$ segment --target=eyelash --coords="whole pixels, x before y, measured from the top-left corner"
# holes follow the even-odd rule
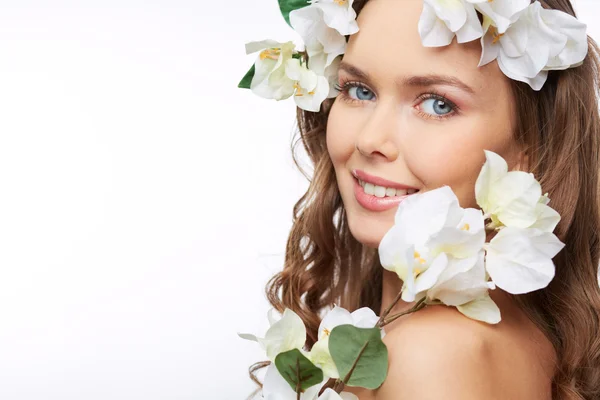
[[[420,116],[427,119],[444,120],[457,114],[460,110],[458,106],[447,98],[445,94],[433,90],[427,93],[424,93],[418,96],[419,104],[424,101],[430,99],[435,99],[443,102],[450,106],[452,112],[442,115],[437,116],[424,112],[417,107],[417,111]],[[340,84],[335,84],[335,89],[340,92],[342,99],[347,102],[356,104],[365,101],[371,101],[369,100],[361,100],[355,99],[349,96],[348,92],[350,88],[355,87],[368,90],[375,94],[370,88],[361,82],[353,81],[344,81]]]

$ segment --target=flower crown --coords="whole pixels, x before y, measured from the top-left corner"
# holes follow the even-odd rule
[[[427,47],[448,46],[456,36],[458,44],[480,39],[482,52],[478,66],[483,66],[496,59],[502,72],[511,79],[527,83],[534,90],[539,91],[546,82],[549,70],[562,70],[581,65],[588,52],[586,25],[567,13],[558,10],[544,9],[539,1],[519,0],[425,0],[418,25],[422,44]],[[317,113],[323,100],[338,96],[335,84],[339,62],[346,49],[346,36],[359,32],[352,0],[279,0],[280,10],[285,20],[300,36],[304,43],[304,50],[299,52],[293,42],[280,43],[270,40],[246,43],[246,54],[260,52],[256,61],[237,87],[251,89],[255,94],[268,99],[282,100],[293,96],[299,108]],[[479,20],[478,11],[483,17],[483,23]]]

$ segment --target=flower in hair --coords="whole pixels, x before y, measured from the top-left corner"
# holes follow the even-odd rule
[[[458,44],[471,41],[480,38],[483,33],[481,24],[476,13],[474,5],[465,0],[424,0],[423,10],[419,21],[418,28],[421,39],[424,46],[429,47],[446,46],[450,44],[456,35]]]
[[[293,81],[293,86],[295,90],[294,97],[297,105],[302,109],[315,112],[319,111],[321,103],[328,97],[330,90],[330,85],[328,81],[324,76],[320,76],[303,65],[299,59],[291,59],[287,61],[286,70],[287,77]]]
[[[503,34],[508,28],[512,24],[519,18],[519,14],[529,6],[531,2],[530,0],[466,0],[475,5],[475,8],[495,27],[499,34]]]
[[[483,28],[485,33],[481,40],[482,50],[479,66],[482,66],[496,59],[503,73],[510,78],[527,83],[535,90],[540,90],[547,79],[548,70],[561,70],[580,65],[586,56],[588,49],[587,42],[586,25],[570,15],[560,11],[543,9],[540,3],[536,1],[530,5],[518,15],[518,19],[508,27],[503,34],[488,17],[484,17]]]
[[[324,11],[318,5],[325,5],[318,2],[313,5],[292,11],[289,17],[291,26],[299,35],[303,40],[308,57],[308,66],[311,70],[320,75],[324,75],[326,68],[330,66],[337,57],[345,53],[347,44],[344,36],[337,30],[326,23]]]
[[[322,11],[324,21],[326,25],[338,31],[342,35],[351,35],[357,33],[359,29],[356,20],[357,15],[353,7],[354,0],[312,0],[311,4],[318,9]]]
[[[249,87],[255,94],[268,99],[282,100],[290,97],[295,92],[294,81],[287,76],[286,72],[287,62],[292,59],[295,46],[292,42],[280,43],[270,40],[246,43],[246,54],[260,52],[254,66],[255,70]]]

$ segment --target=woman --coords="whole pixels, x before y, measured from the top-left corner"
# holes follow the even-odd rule
[[[321,310],[335,303],[350,310],[368,306],[377,312],[386,308],[403,286],[397,275],[382,268],[376,251],[380,241],[393,224],[395,211],[401,198],[449,184],[464,207],[476,207],[474,185],[485,158],[483,149],[494,151],[507,160],[510,169],[533,172],[562,218],[555,232],[567,246],[555,257],[556,276],[547,288],[516,297],[496,289],[490,294],[501,310],[502,322],[493,326],[468,319],[451,307],[431,306],[386,326],[385,342],[390,353],[387,381],[376,391],[347,388],[363,400],[448,399],[600,399],[600,291],[596,277],[599,255],[598,173],[599,169],[600,121],[598,110],[599,67],[597,47],[589,38],[589,52],[582,65],[551,73],[540,91],[506,76],[495,61],[478,68],[482,48],[479,40],[441,47],[424,47],[417,28],[424,0],[356,0],[353,5],[360,31],[350,37],[339,71],[339,97],[325,101],[318,113],[298,110],[300,139],[316,168],[307,192],[294,207],[294,224],[288,240],[284,269],[267,284],[268,299],[279,312],[289,307],[303,319],[309,332],[308,346],[316,342]],[[542,6],[575,15],[569,0],[546,0]],[[413,304],[399,302],[394,311],[405,311]],[[386,198],[372,195],[385,187]]]

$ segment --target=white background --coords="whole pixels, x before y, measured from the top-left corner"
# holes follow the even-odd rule
[[[263,333],[267,326],[264,284],[281,267],[293,205],[306,188],[306,182],[293,166],[290,153],[295,111],[293,102],[266,101],[235,87],[255,58],[244,54],[244,42],[269,38],[282,41],[296,38],[280,17],[276,1],[141,0],[1,1],[0,6],[0,398],[4,400],[187,399],[242,400],[254,387],[247,377],[247,366],[264,358],[256,344],[238,339],[236,331]],[[600,16],[598,0],[578,0],[581,19],[589,24]],[[600,24],[589,26],[590,36],[600,39]]]

